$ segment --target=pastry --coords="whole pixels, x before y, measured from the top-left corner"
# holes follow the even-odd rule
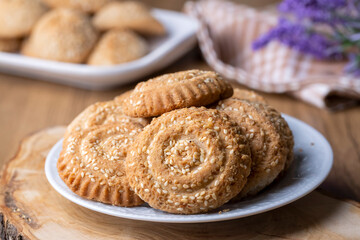
[[[88,107],[82,112],[71,122],[67,128],[65,136],[73,132],[78,132],[91,127],[103,125],[111,123],[124,123],[128,122],[137,123],[141,124],[142,127],[146,126],[149,122],[149,119],[139,118],[132,118],[124,114],[121,106],[118,102],[114,101],[109,101],[105,102],[99,102],[92,105]]]
[[[293,145],[292,134],[285,121],[277,111],[266,104],[231,98],[219,102],[217,108],[227,113],[232,120],[237,122],[246,136],[248,140],[251,151],[252,159],[252,169],[245,187],[235,199],[238,200],[246,196],[253,195],[257,193],[273,182],[284,169],[286,165],[290,164],[292,157],[292,149]]]
[[[115,97],[114,100],[115,101],[119,103],[120,104],[122,103],[125,98],[126,98],[131,94],[133,90],[129,90],[123,93],[118,96]]]
[[[67,9],[55,9],[43,16],[36,25],[29,39],[24,45],[22,52],[24,55],[34,57],[57,61],[76,63],[80,63],[84,62],[97,40],[97,33],[92,26],[88,17],[80,12],[75,10]]]
[[[121,2],[115,1],[107,4],[98,11],[94,17],[93,22],[94,26],[101,30],[118,29],[128,29],[133,30],[139,33],[147,35],[164,35],[166,31],[162,24],[151,15],[150,11],[147,6],[140,2],[134,1],[127,1]]]
[[[157,116],[175,109],[193,106],[204,106],[231,96],[233,92],[231,85],[222,79],[217,73],[211,71],[191,70],[170,74],[166,74],[137,84],[133,92],[128,97],[123,100],[123,109],[126,114],[133,117],[148,117]]]
[[[253,91],[246,90],[237,88],[234,88],[234,92],[232,98],[240,99],[241,100],[247,100],[252,102],[256,102],[267,103],[265,99],[262,96],[258,94]]]
[[[17,52],[19,50],[21,42],[19,39],[4,39],[0,38],[0,52]]]
[[[58,171],[61,178],[72,191],[82,197],[104,203],[120,206],[136,206],[143,203],[141,199],[133,192],[128,183],[125,171],[125,160],[128,150],[135,137],[142,129],[142,125],[132,122],[121,122],[114,124],[110,124],[88,128],[82,131],[72,133],[63,141],[63,149],[60,155],[57,165]]]
[[[47,10],[46,6],[39,0],[0,0],[0,38],[19,38],[27,36],[31,31],[33,27],[38,20]]]
[[[98,10],[107,3],[111,1],[109,0],[41,0],[49,6],[53,8],[70,8],[86,12],[95,12]]]
[[[193,107],[181,109],[166,113],[154,120],[139,134],[128,152],[126,160],[126,171],[130,185],[139,196],[153,208],[176,214],[192,214],[210,211],[222,205],[238,194],[244,185],[250,172],[251,160],[249,148],[240,129],[235,123],[231,122],[226,114],[217,110]]]
[[[146,41],[142,37],[131,31],[127,30],[111,30],[104,34],[99,41],[92,52],[87,62],[88,64],[93,65],[114,65],[132,61],[142,57],[148,53],[149,47]]]

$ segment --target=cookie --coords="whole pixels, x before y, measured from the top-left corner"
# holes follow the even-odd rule
[[[146,117],[157,116],[175,109],[194,106],[204,106],[225,98],[230,97],[233,93],[232,86],[222,79],[217,73],[211,71],[191,70],[170,74],[166,74],[137,84],[134,90],[123,102],[123,106],[124,112],[130,116],[137,117]]]
[[[38,20],[47,10],[46,6],[39,0],[0,0],[0,38],[19,38],[27,36],[31,31],[33,27]]]
[[[260,95],[256,93],[253,91],[246,90],[237,88],[234,88],[234,94],[233,92],[232,98],[234,98],[242,100],[247,100],[251,102],[256,102],[267,103],[265,99]]]
[[[91,127],[103,125],[113,123],[125,123],[129,122],[141,124],[142,127],[146,126],[149,122],[149,119],[139,118],[132,118],[124,114],[121,106],[118,102],[114,101],[109,101],[105,102],[98,102],[88,107],[82,112],[71,122],[67,128],[66,135],[68,135],[73,132],[78,132]]]
[[[88,64],[93,65],[101,66],[108,65],[114,65],[132,61],[140,58],[146,55],[149,51],[149,47],[146,41],[142,37],[131,31],[127,30],[111,30],[104,34],[101,38],[92,52],[87,62]]]
[[[120,95],[115,97],[114,100],[115,101],[120,104],[122,103],[124,99],[128,97],[132,92],[134,90],[129,90],[121,94]]]
[[[141,124],[130,122],[120,122],[122,123],[104,125],[96,127],[88,128],[80,132],[76,132],[69,135],[63,142],[63,149],[58,160],[57,167],[60,177],[73,192],[84,198],[118,206],[136,206],[144,203],[132,190],[129,185],[126,177],[125,168],[125,160],[129,147],[132,143],[135,137],[142,129]]]
[[[20,47],[21,41],[20,39],[4,39],[0,38],[0,52],[16,52],[18,51]]]
[[[226,114],[217,110],[193,107],[176,110],[162,115],[145,128],[138,136],[129,150],[126,160],[126,171],[130,185],[139,196],[153,208],[176,214],[195,214],[209,211],[222,205],[240,192],[243,187],[250,172],[251,163],[250,150],[240,129],[235,123],[231,122]]]
[[[88,17],[80,12],[75,10],[67,9],[55,9],[43,16],[36,25],[29,39],[24,45],[22,52],[24,55],[34,57],[57,61],[75,63],[80,63],[84,62],[95,44],[97,40],[97,33],[92,26]]]
[[[293,142],[291,132],[286,122],[276,110],[266,104],[237,99],[233,98],[229,98],[219,102],[217,108],[227,113],[232,120],[237,122],[246,136],[248,140],[251,151],[252,159],[252,169],[245,187],[235,199],[238,200],[246,196],[253,195],[257,193],[273,182],[284,169],[286,164],[289,164],[292,158],[292,152]]]
[[[98,10],[107,3],[111,1],[109,0],[41,0],[49,6],[53,8],[69,8],[74,9],[85,12],[89,12],[92,13],[97,11]]]
[[[133,1],[129,1],[119,2],[115,1],[107,4],[98,11],[94,17],[93,22],[94,26],[100,30],[119,29],[129,29],[145,35],[164,35],[166,31],[163,25],[151,15],[150,11],[147,6],[140,2]]]

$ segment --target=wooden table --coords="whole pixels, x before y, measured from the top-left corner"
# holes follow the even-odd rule
[[[0,167],[16,153],[21,139],[30,134],[45,128],[58,125],[66,125],[80,112],[87,106],[98,101],[108,100],[135,86],[129,85],[107,91],[89,91],[31,79],[0,74]],[[327,194],[336,198],[360,201],[360,108],[356,107],[338,112],[330,112],[311,106],[285,95],[263,94],[271,105],[275,107],[280,111],[300,119],[319,130],[329,141],[334,151],[334,166],[328,178],[319,188]],[[204,61],[197,47],[174,64],[159,72],[153,74],[153,76],[164,73],[196,68],[203,69],[210,69]],[[180,9],[184,1],[149,1],[155,6],[176,9]],[[260,6],[268,0],[250,1],[253,5]],[[238,86],[235,82],[233,86]]]

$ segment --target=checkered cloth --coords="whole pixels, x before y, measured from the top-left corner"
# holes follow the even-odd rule
[[[303,55],[276,42],[271,43],[261,50],[253,51],[251,47],[253,41],[273,27],[277,22],[277,15],[272,12],[260,11],[244,6],[224,1],[201,1],[197,2],[186,2],[184,11],[200,21],[200,28],[197,35],[200,47],[205,59],[211,67],[228,79],[232,79],[251,88],[266,92],[277,93],[288,93],[302,100],[321,108],[336,109],[341,109],[360,102],[360,79],[343,73],[344,62],[336,62],[318,61],[310,56]]]

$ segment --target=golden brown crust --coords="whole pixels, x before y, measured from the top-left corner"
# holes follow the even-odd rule
[[[18,51],[20,47],[21,41],[20,39],[1,39],[0,37],[0,52],[16,52]]]
[[[258,102],[265,103],[266,105],[267,101],[262,96],[258,94],[253,91],[251,91],[243,89],[238,88],[234,88],[234,92],[232,98],[233,98],[241,100],[247,100],[251,102]]]
[[[289,160],[289,153],[293,150],[288,143],[293,138],[284,137],[284,133],[289,134],[289,130],[285,121],[277,111],[266,104],[231,98],[219,102],[217,108],[228,114],[232,120],[236,121],[248,139],[251,151],[253,164],[251,173],[248,178],[248,181],[244,188],[234,200],[238,200],[246,196],[253,195],[257,193],[273,182],[284,169]]]
[[[211,71],[191,70],[170,74],[166,74],[138,84],[128,98],[123,99],[123,106],[124,112],[130,116],[137,117],[146,117],[157,116],[175,109],[194,106],[204,106],[231,96],[233,92],[231,85],[224,81],[217,73]]]
[[[249,148],[240,129],[235,123],[231,122],[225,113],[211,109],[193,107],[177,110],[167,113],[152,121],[138,136],[130,149],[126,161],[126,170],[129,182],[136,193],[152,207],[171,213],[182,214],[192,214],[210,211],[222,205],[238,194],[243,187],[250,172],[251,160]]]
[[[128,148],[132,143],[134,138],[142,129],[142,125],[132,122],[125,122],[121,123],[104,125],[87,129],[83,131],[70,134],[63,142],[63,149],[57,164],[58,171],[61,178],[71,190],[80,196],[89,199],[109,204],[120,206],[136,206],[143,203],[139,197],[132,191],[128,183],[125,172],[125,160]]]
[[[69,134],[74,132],[78,132],[91,127],[98,126],[111,123],[120,123],[129,122],[138,123],[142,125],[143,127],[147,125],[150,121],[149,119],[139,118],[133,118],[128,116],[124,114],[121,106],[119,102],[113,101],[108,101],[106,102],[98,102],[88,107],[82,112],[70,123],[68,127],[65,135],[69,135]]]
[[[27,36],[31,31],[33,27],[38,20],[47,10],[44,4],[39,0],[0,0],[0,38],[19,38]]]
[[[24,55],[51,60],[75,63],[80,63],[84,62],[97,40],[97,33],[91,24],[89,19],[86,15],[81,13],[81,12],[69,9],[55,9],[44,15],[35,26],[33,31],[30,37],[23,47],[22,52]]]
[[[98,10],[107,3],[108,3],[112,0],[41,0],[49,6],[53,8],[68,8],[75,9],[80,11],[89,12],[95,12]]]
[[[111,30],[104,34],[99,41],[90,55],[87,63],[90,65],[104,66],[105,65],[114,65],[132,61],[140,58],[146,55],[149,51],[149,47],[146,41],[142,37],[131,31],[127,30]]]
[[[122,103],[124,99],[128,97],[132,92],[134,90],[129,90],[119,95],[114,98],[114,101],[118,102],[120,104]]]
[[[140,2],[134,1],[129,1],[119,2],[115,1],[107,4],[98,11],[95,16],[93,20],[94,26],[101,30],[118,29],[128,29],[133,30],[139,33],[147,35],[164,35],[166,31],[163,25],[151,15],[150,11],[147,6]]]

